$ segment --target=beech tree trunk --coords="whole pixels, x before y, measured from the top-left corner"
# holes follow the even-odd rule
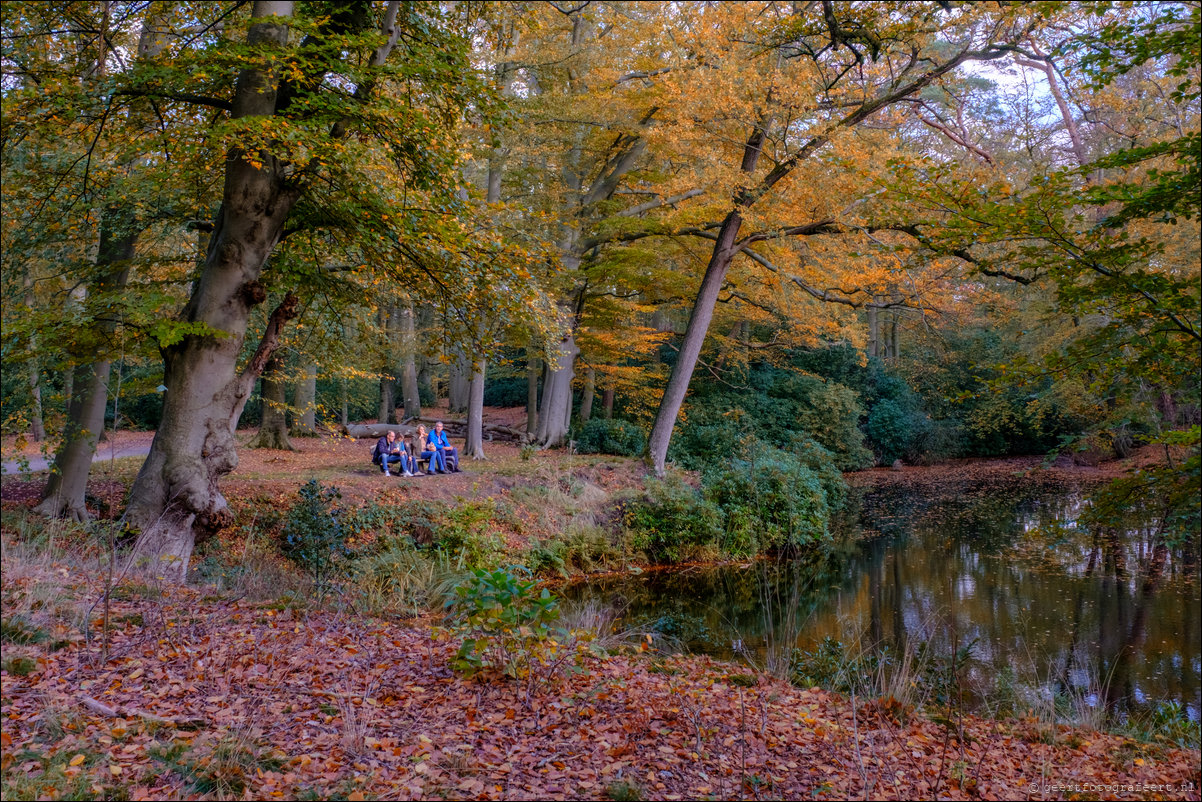
[[[869,333],[867,349],[869,357],[878,357],[880,354],[880,337],[879,310],[874,306],[868,306],[866,311]]]
[[[48,517],[66,517],[82,521],[87,517],[85,501],[86,486],[96,448],[103,430],[112,360],[101,358],[91,363],[77,366],[73,372],[72,386],[62,444],[56,453],[54,465],[36,511]],[[116,209],[106,209],[102,217],[97,261],[107,272],[96,287],[98,293],[120,293],[127,283],[137,237],[136,233],[127,229],[120,231],[115,230],[121,218]],[[108,350],[105,341],[116,331],[117,321],[114,317],[98,318],[94,325],[101,342],[100,351]]]
[[[486,359],[482,356],[478,356],[474,361],[470,383],[467,416],[467,422],[464,454],[476,460],[485,459],[483,444],[482,422],[485,381]]]
[[[283,361],[273,355],[266,364],[261,380],[262,418],[258,436],[248,445],[252,448],[262,448],[282,450],[296,450],[290,442],[286,416],[287,405],[285,393],[286,385],[283,379]]]
[[[593,402],[595,393],[595,369],[589,368],[586,373],[584,387],[582,393],[580,416],[581,423],[587,422],[591,418]]]
[[[603,417],[606,419],[612,419],[613,413],[615,390],[611,387],[604,390],[602,395],[603,405]]]
[[[718,238],[691,313],[677,361],[674,365],[654,422],[648,444],[648,461],[657,476],[663,476],[667,453],[675,423],[687,392],[689,383],[709,327],[718,295],[734,256],[734,244],[743,219],[737,211],[732,211],[725,219],[718,233]]]
[[[40,365],[36,355],[38,351],[38,342],[36,336],[31,336],[29,349],[31,356],[27,364],[27,374],[31,397],[30,432],[31,437],[34,442],[42,442],[45,438],[45,432],[42,402]],[[25,303],[31,310],[34,306],[34,297],[32,291],[33,282],[31,277],[27,275],[24,279],[25,293]]]
[[[526,431],[532,434],[536,432],[538,423],[538,394],[539,374],[541,370],[540,359],[532,350],[528,353],[527,370],[527,397],[526,410],[527,414]]]
[[[545,380],[536,439],[543,448],[561,446],[566,440],[569,427],[572,404],[572,385],[574,361],[579,352],[573,334],[569,334],[561,344],[559,357]]]
[[[405,418],[414,418],[422,416],[416,359],[416,344],[415,317],[412,303],[408,302],[401,311],[401,328],[402,350],[401,383]]]
[[[340,381],[340,423],[345,429],[349,424],[349,403],[348,380],[344,375]]]
[[[471,373],[470,361],[462,346],[456,345],[453,350],[454,358],[449,366],[448,397],[448,412],[453,413],[462,413],[467,409],[469,400]]]
[[[283,225],[300,194],[302,186],[285,174],[285,165],[265,149],[251,155],[233,147],[226,157],[222,198],[206,258],[181,317],[183,322],[200,323],[225,334],[221,337],[189,333],[179,342],[163,348],[165,397],[162,417],[148,456],[133,485],[125,521],[139,533],[130,560],[170,580],[183,581],[196,538],[211,534],[233,520],[217,481],[237,466],[235,428],[255,380],[278,345],[280,327],[297,313],[298,299],[290,294],[273,312],[256,351],[240,374],[237,367],[251,311],[268,296],[259,279],[267,259],[281,236]],[[268,61],[253,60],[237,75],[231,112],[232,119],[273,115],[279,90]],[[289,0],[255,0],[247,42],[269,51],[286,45],[294,3]]]
[[[311,436],[317,434],[315,413],[316,405],[316,391],[317,365],[311,362],[304,366],[304,376],[296,385],[293,405],[296,417],[292,430],[293,434]]]

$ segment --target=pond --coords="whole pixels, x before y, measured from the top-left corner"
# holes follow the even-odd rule
[[[1007,714],[1051,710],[1063,717],[1100,723],[1096,712],[1123,715],[1139,707],[1198,721],[1200,706],[1199,587],[1196,555],[1190,550],[1157,549],[1153,531],[1137,523],[1102,534],[1089,533],[1076,522],[1083,509],[1082,494],[1071,488],[1024,487],[1020,482],[960,487],[938,496],[911,491],[876,490],[855,500],[834,549],[799,561],[755,561],[739,565],[650,571],[642,576],[603,579],[569,586],[562,595],[577,602],[594,600],[620,608],[625,625],[657,631],[676,648],[744,661],[763,669],[792,662],[817,683],[860,692],[905,691],[889,684],[906,683],[913,703],[967,699],[975,709]]]

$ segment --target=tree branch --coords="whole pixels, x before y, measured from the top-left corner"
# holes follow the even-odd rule
[[[262,372],[267,362],[279,345],[279,335],[284,324],[296,317],[299,311],[299,297],[289,292],[271,314],[267,325],[258,347],[237,380],[236,395],[240,400],[234,405],[234,410],[231,415],[231,425],[237,422],[255,381]]]
[[[218,98],[188,93],[174,92],[144,88],[126,88],[113,91],[113,96],[145,97],[172,100],[215,108],[229,112],[232,111],[232,102]]]

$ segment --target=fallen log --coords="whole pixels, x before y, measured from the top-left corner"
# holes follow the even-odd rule
[[[357,439],[382,437],[389,431],[395,431],[399,435],[405,436],[416,433],[416,427],[399,424],[350,424],[343,429],[344,434]]]

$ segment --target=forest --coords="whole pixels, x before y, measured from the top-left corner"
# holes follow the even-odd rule
[[[1202,529],[1202,2],[505,0],[501,2],[53,0],[0,5],[0,217],[4,798],[1121,798],[1198,798],[1201,705],[1198,554]],[[460,473],[381,471],[374,456],[390,430],[421,451],[435,423],[446,423]]]

